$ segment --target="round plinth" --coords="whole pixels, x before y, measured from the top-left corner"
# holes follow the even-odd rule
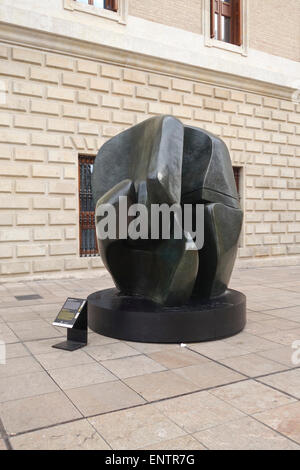
[[[128,341],[155,343],[179,343],[198,342],[214,340],[232,336],[240,332],[246,326],[246,297],[238,291],[228,290],[221,296],[213,300],[202,302],[192,301],[188,304],[180,307],[162,307],[150,301],[140,298],[121,295],[117,289],[108,289],[89,295],[88,300],[88,325],[95,332],[105,336]]]

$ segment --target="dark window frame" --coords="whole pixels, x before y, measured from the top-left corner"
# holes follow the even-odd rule
[[[99,256],[97,242],[95,223],[95,211],[91,188],[90,180],[91,172],[88,166],[93,165],[96,157],[92,155],[79,155],[78,160],[78,171],[79,193],[79,233],[80,257],[92,257]]]
[[[242,0],[232,0],[228,1],[224,0],[211,0],[210,16],[211,20],[211,38],[225,42],[235,45],[240,46],[242,45]],[[230,41],[224,41],[222,38],[222,17],[229,18],[230,20]],[[216,25],[216,16],[217,18],[217,28]]]
[[[242,167],[234,166],[233,165],[233,169],[234,177],[237,189],[238,194],[240,199],[241,199],[241,181]]]

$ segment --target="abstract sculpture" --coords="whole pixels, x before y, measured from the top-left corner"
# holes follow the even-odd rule
[[[242,330],[245,325],[245,298],[243,294],[227,289],[235,261],[242,224],[243,214],[241,210],[228,149],[222,140],[201,129],[184,125],[178,120],[170,116],[159,116],[147,120],[123,132],[103,145],[96,158],[92,180],[93,196],[96,204],[95,217],[99,251],[105,265],[111,274],[117,288],[95,293],[88,298],[89,324],[93,330],[105,335],[130,340],[154,342],[181,342],[209,340],[229,336]],[[188,232],[182,228],[180,237],[175,238],[176,212],[169,224],[174,229],[167,240],[162,235],[164,227],[159,226],[156,238],[151,238],[153,222],[150,216],[153,206],[162,205],[181,207],[183,215],[190,209],[195,223],[195,212],[201,204],[204,211],[204,243],[199,250],[195,248],[192,231]],[[120,237],[117,229],[116,236],[103,238],[100,234],[100,225],[103,221],[103,207],[111,206],[117,209],[117,228],[122,223],[128,225],[133,221],[129,214],[122,214],[120,206],[125,198],[129,205],[139,204],[146,209],[149,216],[144,239],[134,239],[127,235]]]

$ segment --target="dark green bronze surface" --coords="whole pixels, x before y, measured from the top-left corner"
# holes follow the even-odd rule
[[[205,205],[205,239],[203,249],[190,251],[187,236],[183,234],[182,239],[158,240],[102,240],[98,238],[99,250],[105,265],[110,272],[121,295],[138,296],[161,305],[172,306],[180,306],[192,299],[198,300],[216,298],[225,293],[230,279],[236,256],[243,216],[240,206],[228,149],[223,141],[204,130],[182,125],[180,121],[170,116],[161,116],[152,118],[123,132],[103,145],[96,158],[92,180],[93,194],[96,205],[96,226],[100,219],[97,215],[97,208],[100,204],[109,203],[118,208],[119,196],[127,196],[130,204],[140,203],[150,209],[152,204],[181,204],[183,208],[185,203]]]

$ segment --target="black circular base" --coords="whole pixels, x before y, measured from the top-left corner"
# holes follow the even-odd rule
[[[108,289],[91,294],[88,298],[88,325],[94,331],[102,335],[128,341],[158,343],[179,343],[198,342],[214,340],[232,336],[240,332],[246,325],[246,296],[237,291],[228,290],[220,297],[207,301],[199,301],[191,300],[188,305],[177,307],[162,307],[150,301],[137,297],[122,296],[117,289]]]

